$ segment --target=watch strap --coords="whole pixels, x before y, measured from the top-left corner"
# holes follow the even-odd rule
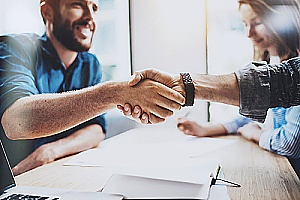
[[[181,77],[183,81],[185,93],[186,94],[185,98],[186,102],[185,102],[184,106],[193,106],[194,104],[195,92],[195,88],[193,82],[193,81],[190,74],[188,73],[180,73]]]

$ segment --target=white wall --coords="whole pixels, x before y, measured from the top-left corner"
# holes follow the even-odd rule
[[[1,18],[0,34],[9,33],[15,33],[34,32],[40,34],[44,32],[44,24],[43,24],[39,9],[39,0],[0,0],[0,20]]]
[[[131,25],[132,63],[133,71],[151,67],[170,72],[177,73],[181,72],[206,73],[206,21],[205,0],[130,0]],[[207,120],[207,102],[197,102],[197,106],[192,109],[192,118],[199,122]]]

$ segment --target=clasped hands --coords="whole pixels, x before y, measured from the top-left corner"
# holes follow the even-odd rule
[[[131,98],[140,101],[135,103],[127,102],[123,105],[117,105],[117,108],[122,111],[125,116],[130,117],[144,124],[152,124],[164,122],[166,118],[172,116],[175,110],[180,110],[185,103],[185,96],[184,85],[180,75],[172,75],[165,72],[159,71],[155,69],[148,69],[136,72],[135,72],[128,84],[131,88],[138,87],[144,84],[155,84],[157,87],[152,87],[147,88],[140,94],[136,94]],[[154,104],[150,105],[141,105],[144,103],[142,98],[139,96],[144,96],[144,98],[149,98],[149,95],[154,92],[158,94],[158,98],[154,95],[151,96],[149,100]]]

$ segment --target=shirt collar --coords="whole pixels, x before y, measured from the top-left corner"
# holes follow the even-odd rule
[[[45,53],[54,58],[60,60],[59,56],[58,56],[57,52],[49,38],[45,35],[47,34],[45,33],[40,37],[42,49]]]

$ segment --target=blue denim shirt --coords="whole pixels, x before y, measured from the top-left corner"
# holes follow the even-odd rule
[[[266,116],[268,108],[272,108],[280,106],[286,108],[291,106],[300,105],[300,57],[296,57],[285,62],[278,64],[267,65],[266,63],[252,63],[235,72],[238,82],[240,90],[240,114],[258,121],[263,122]]]
[[[65,68],[51,42],[45,35],[41,36],[34,34],[13,34],[0,37],[0,74],[0,119],[8,107],[20,98],[32,95],[46,93],[57,93],[80,89],[97,84],[101,81],[102,74],[100,64],[96,57],[92,54],[87,52],[79,52],[77,57],[70,67]],[[53,136],[37,139],[37,146],[63,138],[70,135],[81,128],[91,124],[100,124],[105,132],[106,132],[106,124],[104,115],[101,115],[69,130]]]

